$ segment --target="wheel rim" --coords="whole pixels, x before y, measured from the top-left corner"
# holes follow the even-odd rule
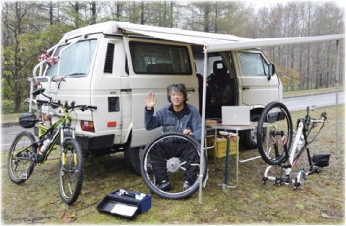
[[[266,121],[270,125],[264,129],[263,132],[262,137],[264,136],[263,143],[263,147],[266,151],[266,155],[269,159],[273,160],[277,160],[282,158],[285,154],[284,145],[280,135],[274,135],[274,134],[282,131],[285,137],[285,140],[287,144],[287,148],[290,149],[291,135],[290,119],[288,116],[289,113],[284,109],[280,107],[274,107],[267,113],[266,117]],[[277,150],[276,152],[273,142],[273,138],[277,146]],[[266,149],[267,141],[268,143],[268,149]],[[277,117],[277,120],[272,119]],[[278,119],[279,117],[281,117],[279,121]],[[280,116],[275,116],[276,114]]]
[[[23,148],[27,147],[32,144],[30,138],[25,135],[22,135],[13,146],[12,150],[11,148],[10,167],[11,173],[14,178],[18,180],[21,179],[25,179],[26,176],[30,165],[30,161],[28,160],[20,160],[17,158],[15,158],[15,156],[29,158],[32,153],[32,149],[30,148],[29,148],[22,152]]]
[[[253,129],[251,129],[250,132],[251,140],[255,143],[257,144],[257,128]]]
[[[68,199],[72,197],[75,191],[76,186],[77,182],[78,170],[77,166],[78,162],[75,162],[75,158],[74,154],[76,153],[73,146],[71,145],[66,148],[65,159],[65,172],[63,171],[63,167],[62,165],[60,169],[60,173],[61,189],[64,196],[64,197],[68,198]]]
[[[200,155],[199,146],[192,142],[190,142],[182,136],[173,135],[163,137],[157,140],[148,147],[143,159],[144,175],[147,179],[147,184],[150,189],[156,193],[163,194],[168,198],[177,196],[188,193],[196,190],[199,184],[200,179],[198,176],[199,171]],[[164,171],[167,172],[167,175],[172,187],[171,191],[160,190],[157,185],[160,184],[154,174],[160,174]],[[193,160],[187,160],[183,153],[187,154],[195,153],[197,157]],[[184,191],[183,186],[186,179],[188,179],[190,187]],[[186,170],[189,170],[194,169],[194,173],[187,173],[190,175],[185,177]]]

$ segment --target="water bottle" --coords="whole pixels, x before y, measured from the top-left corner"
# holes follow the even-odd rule
[[[304,142],[304,137],[302,134],[300,137],[300,141],[299,139],[296,149],[296,152],[299,152],[301,150],[303,142]]]
[[[48,148],[52,142],[50,139],[46,139],[43,143],[43,145],[42,145],[40,150],[39,153],[40,155],[44,155],[45,153],[48,149]]]

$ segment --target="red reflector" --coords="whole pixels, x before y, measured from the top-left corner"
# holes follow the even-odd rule
[[[81,120],[81,129],[84,131],[95,132],[94,125],[93,121],[85,121]]]
[[[116,127],[116,121],[112,122],[108,122],[107,124],[107,127]]]

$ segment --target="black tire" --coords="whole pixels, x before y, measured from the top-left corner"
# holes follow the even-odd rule
[[[128,168],[132,172],[138,175],[141,175],[140,164],[140,152],[141,148],[140,147],[136,147],[134,148],[129,148],[124,151],[124,157],[125,163]]]
[[[253,129],[244,131],[243,135],[245,136],[242,144],[243,144],[244,147],[248,149],[256,149],[257,147],[257,128],[255,128]],[[260,115],[257,113],[252,113],[251,115],[251,119],[249,119],[253,122],[257,122],[259,119]]]
[[[145,148],[141,160],[141,174],[144,181],[150,190],[154,193],[163,198],[170,199],[182,199],[191,196],[199,188],[200,182],[199,171],[200,173],[200,143],[190,136],[177,132],[169,132],[156,136]],[[153,159],[154,155],[156,158],[156,165],[160,161],[154,150],[161,150],[162,145],[167,145],[167,148],[164,153],[167,157],[167,153],[172,153],[171,156],[166,159],[162,159],[161,163],[165,165],[160,172],[167,172],[167,175],[172,187],[172,191],[164,191],[158,188],[155,179],[154,173],[157,173],[161,169],[152,167]],[[175,155],[173,151],[176,153],[179,150],[184,153],[190,156],[192,155],[196,156],[189,166],[186,166],[188,160],[184,159],[181,154]],[[207,172],[207,160],[206,155],[204,155],[203,180],[205,179]],[[183,187],[185,180],[185,176],[190,179],[190,187],[184,191]],[[172,143],[175,143],[177,148],[173,149]],[[185,175],[185,171],[190,169],[190,173]],[[198,172],[197,172],[196,168],[188,168],[197,166]],[[198,162],[193,165],[193,161]]]
[[[8,160],[8,173],[11,181],[17,184],[20,184],[26,181],[30,176],[33,170],[34,166],[30,163],[30,159],[31,155],[37,151],[35,146],[29,146],[34,143],[35,143],[35,139],[32,133],[24,131],[17,135],[12,143],[11,147],[9,151]],[[22,150],[26,147],[30,147],[23,151]],[[25,177],[25,173],[26,175],[26,180]]]
[[[257,133],[257,140],[259,153],[261,154],[263,160],[270,165],[278,165],[281,163],[286,161],[288,156],[286,157],[285,148],[281,140],[281,135],[267,136],[267,134],[275,134],[275,132],[279,132],[283,131],[286,140],[287,150],[288,152],[291,146],[292,138],[292,122],[290,113],[287,108],[283,103],[279,102],[272,102],[266,106],[262,113],[258,122]],[[269,123],[269,127],[263,127],[264,123]],[[268,141],[268,151],[270,149],[270,154],[266,149],[266,144]],[[275,144],[273,143],[272,138],[274,138]]]
[[[82,150],[79,145],[77,141],[71,139],[64,141],[65,164],[65,168],[63,172],[63,157],[62,155],[59,164],[58,177],[59,191],[61,198],[63,202],[70,205],[74,203],[78,198],[82,188],[84,169],[83,155]]]

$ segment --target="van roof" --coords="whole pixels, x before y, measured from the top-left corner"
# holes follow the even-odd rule
[[[251,39],[239,37],[232,35],[211,33],[195,31],[185,30],[177,28],[172,28],[158,27],[146,25],[134,24],[126,22],[120,22],[111,21],[88,26],[66,33],[63,40],[68,39],[79,36],[83,34],[100,33],[113,35],[116,34],[141,35],[163,39],[182,42],[186,43],[202,45],[219,43],[232,42],[237,42],[243,40],[251,40]]]

